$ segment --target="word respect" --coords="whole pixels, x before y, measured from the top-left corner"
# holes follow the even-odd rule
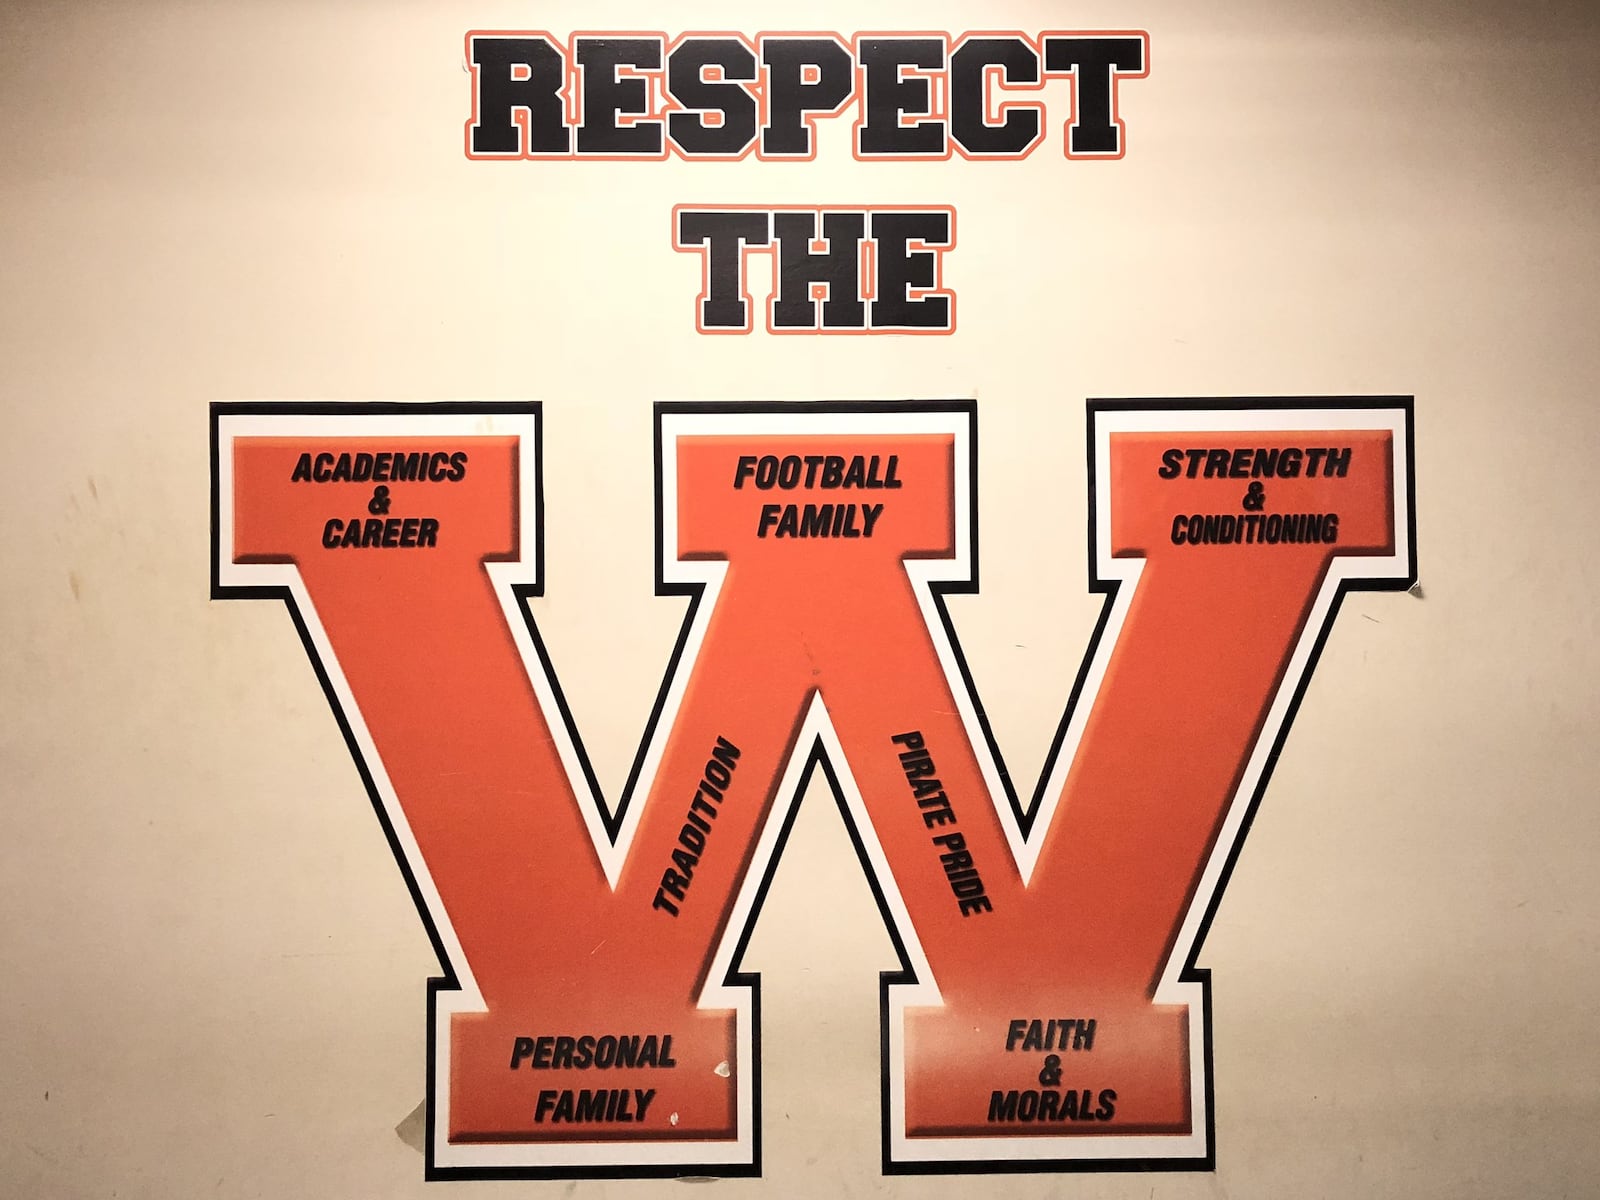
[[[862,34],[847,42],[837,34],[692,34],[670,42],[663,33],[574,34],[565,45],[543,32],[475,32],[467,34],[467,58],[473,80],[473,114],[467,128],[467,154],[472,158],[666,157],[670,150],[687,159],[738,159],[753,149],[761,159],[810,159],[816,155],[815,123],[857,106],[853,151],[861,159],[948,158],[954,150],[969,158],[1017,158],[1029,154],[1044,137],[1044,103],[1015,98],[1054,79],[1070,80],[1073,94],[1064,152],[1069,157],[1121,157],[1123,128],[1116,114],[1118,80],[1147,74],[1148,36],[1142,32],[1007,34]]]

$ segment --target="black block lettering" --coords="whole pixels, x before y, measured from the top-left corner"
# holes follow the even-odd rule
[[[762,212],[679,210],[676,234],[679,247],[702,246],[704,285],[700,301],[700,328],[710,330],[746,330],[750,328],[749,306],[745,297],[747,282],[744,269],[745,247],[769,245],[768,214]]]
[[[806,114],[832,115],[838,112],[854,92],[853,60],[849,51],[834,38],[765,38],[761,40],[761,63],[766,74],[767,123],[761,131],[761,156],[808,158],[815,153],[812,126]]]
[[[1074,121],[1070,127],[1068,153],[1073,156],[1118,157],[1123,151],[1120,123],[1116,120],[1116,80],[1120,75],[1142,75],[1145,70],[1145,38],[1139,37],[1051,36],[1044,39],[1044,63],[1046,74],[1071,74],[1075,91]]]
[[[565,61],[562,49],[543,37],[471,37],[469,51],[473,69],[475,121],[469,126],[470,150],[473,155],[564,155],[570,150],[570,135],[559,93],[564,83]],[[518,114],[526,114],[526,121],[518,120]]]
[[[1026,154],[1042,136],[1041,109],[1036,105],[1005,105],[998,125],[987,121],[989,72],[998,67],[1006,83],[1037,84],[1040,78],[1039,55],[1026,41],[1016,37],[968,38],[951,54],[950,101],[951,134],[962,151],[971,156],[1019,157]]]
[[[938,255],[935,250],[909,248],[914,241],[930,247],[947,247],[953,244],[953,217],[949,209],[899,212],[880,211],[872,213],[872,236],[876,246],[877,278],[871,313],[873,329],[953,329],[953,314],[950,296],[934,294],[912,298],[910,291],[930,291],[939,285]]]
[[[668,64],[668,92],[686,110],[668,115],[668,134],[674,144],[687,155],[698,157],[739,157],[754,143],[759,125],[755,96],[742,83],[756,80],[757,65],[754,53],[737,38],[695,38],[687,40],[671,54]],[[720,81],[708,81],[704,75],[709,67],[720,73]],[[720,114],[714,122],[707,122],[708,114]]]
[[[904,67],[941,71],[945,65],[945,42],[935,38],[864,38],[859,44],[859,59],[865,75],[864,119],[857,130],[857,151],[860,156],[914,156],[943,157],[946,152],[946,126],[940,119],[906,122],[903,117],[934,116],[931,81],[926,77],[902,77]]]
[[[808,212],[776,212],[771,219],[778,246],[778,292],[771,305],[774,329],[861,328],[865,325],[865,305],[859,295],[860,243],[865,233],[864,212],[831,212],[823,214],[822,231],[827,249],[817,253],[810,246],[816,235],[816,214]],[[819,305],[812,292],[818,284],[826,288],[826,299]]]
[[[618,119],[649,115],[650,89],[646,79],[619,75],[619,68],[654,71],[662,67],[663,49],[661,38],[576,38],[574,57],[581,76],[582,121],[577,133],[577,152],[581,155],[620,155],[659,156],[663,149],[662,122],[655,120]]]

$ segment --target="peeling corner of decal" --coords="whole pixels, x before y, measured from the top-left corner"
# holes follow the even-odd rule
[[[417,1104],[395,1127],[395,1133],[401,1142],[419,1153],[424,1153],[426,1130],[426,1098]]]

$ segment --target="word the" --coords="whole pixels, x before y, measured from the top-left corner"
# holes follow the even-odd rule
[[[943,253],[955,245],[955,211],[947,207],[900,209],[766,209],[680,207],[674,211],[674,249],[701,254],[703,286],[695,308],[699,332],[746,333],[752,329],[747,257],[755,251],[769,254],[773,280],[765,313],[769,333],[824,332],[949,333],[955,328],[954,293],[942,287]]]

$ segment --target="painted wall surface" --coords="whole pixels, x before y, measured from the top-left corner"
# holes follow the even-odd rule
[[[282,605],[211,602],[208,407],[213,401],[542,401],[545,595],[531,604],[606,795],[620,792],[685,612],[682,599],[653,596],[654,402],[976,400],[982,592],[950,600],[951,617],[1012,773],[1036,777],[1102,606],[1086,589],[1084,410],[1087,398],[1414,395],[1418,590],[1349,596],[1322,654],[1198,961],[1213,972],[1216,1172],[885,1178],[880,1153],[878,976],[895,954],[837,808],[820,785],[805,798],[744,959],[762,978],[763,1178],[716,1182],[719,1195],[1080,1196],[1586,1196],[1597,1186],[1600,1056],[1589,1030],[1600,999],[1600,833],[1593,457],[1600,444],[1600,21],[1587,5],[1036,4],[704,5],[664,20],[658,6],[46,4],[17,0],[0,15],[0,407],[7,430],[0,619],[0,1194],[23,1196],[654,1195],[693,1185],[662,1181],[424,1182],[416,1111],[424,1089],[426,980],[440,969],[316,677]],[[473,162],[462,151],[472,100],[462,41],[468,29],[629,30],[1144,29],[1151,73],[1120,87],[1127,156],[1116,162],[1070,162],[1058,148],[1071,91],[1047,84],[1048,144],[1023,162],[857,163],[847,117],[822,123],[814,163]],[[944,264],[960,317],[951,337],[706,337],[694,328],[699,261],[671,248],[674,205],[950,205],[960,233]]]

